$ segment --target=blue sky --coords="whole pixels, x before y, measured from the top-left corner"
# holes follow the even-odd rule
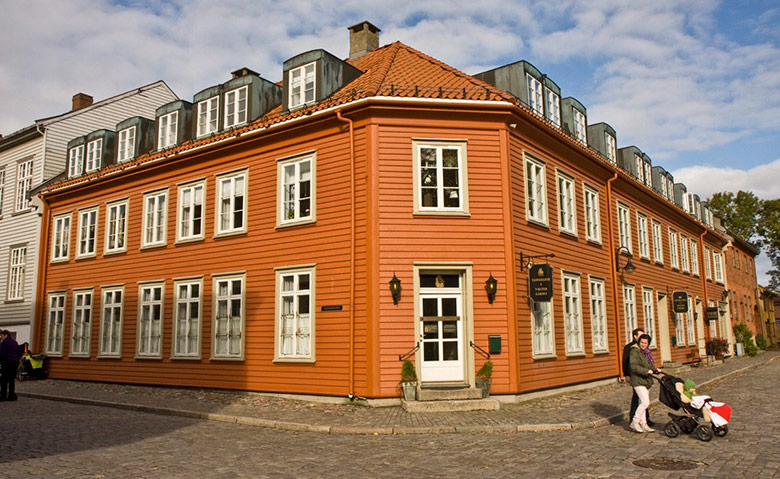
[[[282,61],[304,51],[321,47],[340,57],[348,56],[348,26],[367,19],[382,29],[380,45],[399,40],[470,74],[525,58],[557,82],[565,96],[574,96],[588,108],[588,123],[605,121],[617,129],[619,146],[636,145],[702,197],[724,190],[750,189],[763,198],[780,198],[780,6],[776,1],[658,0],[649,3],[625,0],[578,1],[436,0],[409,2],[351,0],[310,2],[254,0],[179,0],[164,2],[145,0],[77,0],[4,2],[0,22],[0,133],[7,134],[31,124],[35,120],[69,110],[71,95],[84,91],[99,100],[162,78],[185,100],[203,88],[226,81],[230,71],[246,65],[272,81],[280,80]]]

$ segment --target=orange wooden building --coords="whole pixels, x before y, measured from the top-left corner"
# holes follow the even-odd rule
[[[443,384],[471,387],[489,349],[494,366],[492,393],[510,395],[617,377],[622,347],[634,326],[653,331],[656,360],[686,362],[699,357],[711,329],[704,319],[708,306],[728,325],[728,308],[722,307],[724,272],[720,254],[728,239],[678,205],[664,182],[664,195],[654,178],[641,180],[618,160],[614,130],[604,123],[585,128],[584,106],[560,93],[546,76],[541,83],[557,113],[543,109],[488,75],[470,76],[397,41],[378,49],[378,28],[366,23],[351,27],[352,59],[343,61],[319,49],[285,61],[280,87],[243,68],[230,81],[195,94],[193,104],[180,101],[160,109],[153,125],[138,121],[117,125],[116,157],[94,172],[64,177],[41,188],[44,223],[36,345],[48,353],[53,378],[207,387],[335,396],[397,397],[401,356],[410,353],[423,386]],[[553,296],[550,302],[529,300],[529,265],[547,263],[553,268]],[[131,124],[135,142],[151,129],[151,153],[140,145],[127,155]],[[687,292],[689,312],[674,314],[671,299],[674,292]],[[389,281],[400,280],[400,295],[390,294]],[[485,289],[488,280],[498,281],[495,297]]]

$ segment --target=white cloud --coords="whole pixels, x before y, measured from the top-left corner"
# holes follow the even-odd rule
[[[746,170],[728,167],[720,167],[701,165],[685,167],[672,171],[675,181],[684,183],[689,191],[695,192],[703,199],[711,197],[715,193],[725,191],[736,192],[740,190],[754,192],[760,199],[780,199],[780,158],[769,163],[760,165]]]

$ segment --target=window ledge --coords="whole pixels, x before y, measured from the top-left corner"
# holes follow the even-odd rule
[[[59,353],[45,352],[47,358],[61,358],[63,357],[63,353]]]
[[[605,355],[609,354],[609,350],[601,350],[599,351],[594,351],[593,354],[596,355]]]
[[[136,354],[134,358],[136,360],[161,360],[164,358],[161,356],[141,355]]]
[[[549,230],[550,228],[548,223],[543,222],[539,220],[529,218],[528,217],[527,222],[529,225],[533,225],[544,228]]]
[[[105,251],[103,254],[103,256],[107,256],[123,254],[127,253],[127,249],[123,249],[121,250],[109,251]]]
[[[75,261],[79,261],[96,258],[97,255],[94,253],[90,254],[88,254],[76,256]]]
[[[196,356],[171,356],[170,359],[176,361],[180,360],[189,361],[197,361],[201,360],[201,359],[200,355]]]
[[[213,239],[217,239],[227,237],[238,236],[247,234],[247,230],[246,229],[242,229],[242,230],[233,231],[216,233],[213,237]]]
[[[157,243],[148,245],[144,245],[139,248],[139,251],[151,250],[156,249],[163,248],[167,246],[167,242],[163,242],[165,243]]]
[[[467,218],[471,216],[468,211],[453,211],[441,210],[421,211],[417,210],[413,212],[413,216],[418,217],[418,216],[423,217],[437,216],[448,217],[465,217]]]
[[[578,352],[565,353],[567,358],[586,357],[587,356],[585,352],[578,351]]]
[[[193,243],[205,240],[205,236],[201,235],[202,236],[187,238],[181,239],[177,239],[174,243],[174,245]]]
[[[80,353],[76,354],[72,353],[67,357],[70,359],[89,359],[90,357],[89,353],[80,354],[82,353]]]
[[[599,240],[591,238],[587,238],[587,242],[596,246],[602,246],[602,244],[601,240]]]
[[[644,260],[650,262],[651,262],[650,256],[640,255],[640,260]]]
[[[534,354],[532,357],[533,361],[534,360],[557,359],[557,355],[554,353],[550,353],[546,354]]]
[[[242,362],[246,359],[243,356],[239,357],[217,357],[211,356],[210,359],[212,361],[217,361],[238,362]]]
[[[4,301],[4,304],[14,304],[23,303],[25,302],[24,298],[21,298],[17,299],[8,299]]]
[[[562,236],[566,236],[570,238],[575,240],[579,239],[579,238],[576,231],[560,230],[559,231]]]
[[[65,263],[69,262],[69,258],[59,258],[57,259],[53,259],[49,262],[52,264]]]
[[[282,223],[278,223],[276,226],[277,230],[289,228],[299,226],[314,224],[316,223],[316,219],[312,218],[305,219],[293,221],[290,221]]]
[[[294,363],[309,364],[313,364],[317,361],[313,358],[278,358],[278,357],[273,360],[273,363]]]
[[[114,354],[109,354],[111,355],[105,354],[98,354],[97,359],[116,359],[121,360],[121,354],[116,355]]]
[[[15,211],[11,213],[11,217],[19,216],[30,212],[32,211],[32,208],[27,208],[27,209],[16,211]]]

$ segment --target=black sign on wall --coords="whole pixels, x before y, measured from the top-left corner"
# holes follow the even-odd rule
[[[673,294],[673,313],[688,313],[688,296],[686,292],[682,291],[674,291]]]
[[[709,320],[718,320],[719,318],[719,309],[716,307],[708,307],[706,311],[706,318]]]
[[[529,295],[533,301],[540,302],[550,302],[553,296],[553,268],[547,264],[541,264],[537,265],[532,265],[529,269]]]

